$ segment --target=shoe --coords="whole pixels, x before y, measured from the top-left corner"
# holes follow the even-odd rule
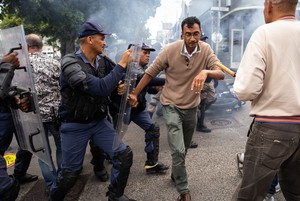
[[[243,153],[237,153],[237,160],[236,158],[238,170],[241,175],[243,175]]]
[[[264,200],[262,201],[274,201],[274,196],[273,195],[268,193]]]
[[[177,201],[191,201],[191,197],[189,192],[184,193],[180,194],[178,198],[177,197]]]
[[[95,167],[97,166],[94,166],[94,173],[96,177],[97,177],[99,181],[104,182],[108,181],[109,179],[109,175],[105,167],[99,170],[100,169]]]
[[[33,175],[26,173],[27,174],[23,175],[14,174],[14,176],[19,182],[21,184],[32,182],[38,180],[38,176],[37,175]]]
[[[19,181],[16,179],[15,179],[13,175],[9,176],[11,177],[13,181],[8,187],[3,190],[2,194],[0,194],[1,200],[6,201],[15,201],[17,199],[19,192],[20,188]]]
[[[200,126],[198,126],[196,127],[196,131],[207,133],[210,133],[211,131],[212,130],[208,128],[204,125]]]
[[[169,167],[169,166],[162,164],[164,163],[158,162],[156,164],[151,166],[152,165],[149,165],[145,164],[144,168],[145,168],[147,173],[165,173],[167,169],[168,171]]]
[[[281,189],[279,183],[275,186],[275,193],[278,193]]]
[[[189,148],[197,148],[198,146],[199,145],[195,142],[193,141],[192,140]]]

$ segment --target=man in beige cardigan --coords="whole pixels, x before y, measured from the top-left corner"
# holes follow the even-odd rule
[[[160,99],[163,109],[163,115],[167,125],[168,131],[168,142],[171,150],[172,160],[172,173],[171,177],[175,183],[177,190],[179,193],[178,201],[187,201],[191,200],[191,196],[189,190],[186,170],[185,165],[185,157],[191,142],[196,124],[196,116],[197,108],[200,102],[200,94],[207,76],[216,79],[224,79],[225,73],[214,65],[219,61],[210,46],[206,42],[199,41],[201,34],[201,27],[199,19],[195,17],[188,17],[182,21],[182,39],[174,42],[166,46],[158,55],[151,65],[146,71],[145,74],[132,94],[130,94],[130,101],[132,106],[136,107],[138,103],[136,97],[147,84],[161,71],[165,70],[166,76],[166,81]]]

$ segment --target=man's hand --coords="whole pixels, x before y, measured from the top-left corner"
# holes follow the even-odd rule
[[[21,99],[19,97],[15,97],[15,101],[19,109],[23,112],[28,112],[30,107],[30,105],[29,98],[27,97],[25,97]]]
[[[12,65],[16,68],[20,66],[20,63],[18,57],[18,53],[16,52],[11,53],[6,55],[5,54],[1,61],[2,62],[3,62],[14,64]]]
[[[122,95],[126,93],[127,89],[127,87],[128,87],[126,83],[122,83],[122,81],[119,81],[118,86],[118,90],[117,88],[118,92],[118,95]]]
[[[200,93],[204,86],[204,83],[207,77],[207,70],[202,70],[194,79],[192,83],[191,90],[195,90],[195,93],[198,94]]]
[[[126,68],[128,63],[132,60],[132,51],[133,50],[129,49],[125,51],[122,56],[119,62],[117,63],[124,68]]]
[[[129,104],[132,106],[130,107],[135,107],[133,108],[137,107],[138,103],[137,96],[131,93],[132,94],[129,94],[128,98]]]

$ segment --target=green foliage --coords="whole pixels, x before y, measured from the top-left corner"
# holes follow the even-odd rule
[[[143,40],[149,37],[149,32],[144,26],[148,18],[154,15],[156,9],[160,4],[160,0],[83,0],[0,0],[2,13],[0,15],[1,20],[2,18],[1,28],[6,28],[18,25],[23,24],[25,29],[25,33],[38,33],[49,38],[49,41],[59,41],[61,44],[61,52],[64,56],[65,53],[73,52],[75,47],[75,43],[80,25],[87,20],[92,20],[97,21],[105,27],[109,31],[117,34],[119,39],[125,39],[132,41],[135,37],[135,33],[139,29],[139,34],[143,36]],[[114,43],[113,38],[108,38],[109,43]]]

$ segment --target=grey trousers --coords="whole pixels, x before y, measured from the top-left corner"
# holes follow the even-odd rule
[[[171,152],[172,160],[172,173],[174,177],[177,191],[181,194],[189,191],[188,184],[187,174],[185,164],[185,160],[186,154],[191,142],[196,124],[196,117],[197,107],[191,109],[187,109],[183,110],[178,108],[173,105],[163,106],[163,115],[166,122],[167,127],[168,131],[168,141]]]
[[[300,124],[277,124],[254,122],[250,128],[249,135],[246,146],[244,163],[243,166],[243,177],[241,182],[234,195],[232,200],[245,201],[262,201],[265,197],[276,173],[279,171],[279,182],[284,196],[287,201],[300,201]]]

